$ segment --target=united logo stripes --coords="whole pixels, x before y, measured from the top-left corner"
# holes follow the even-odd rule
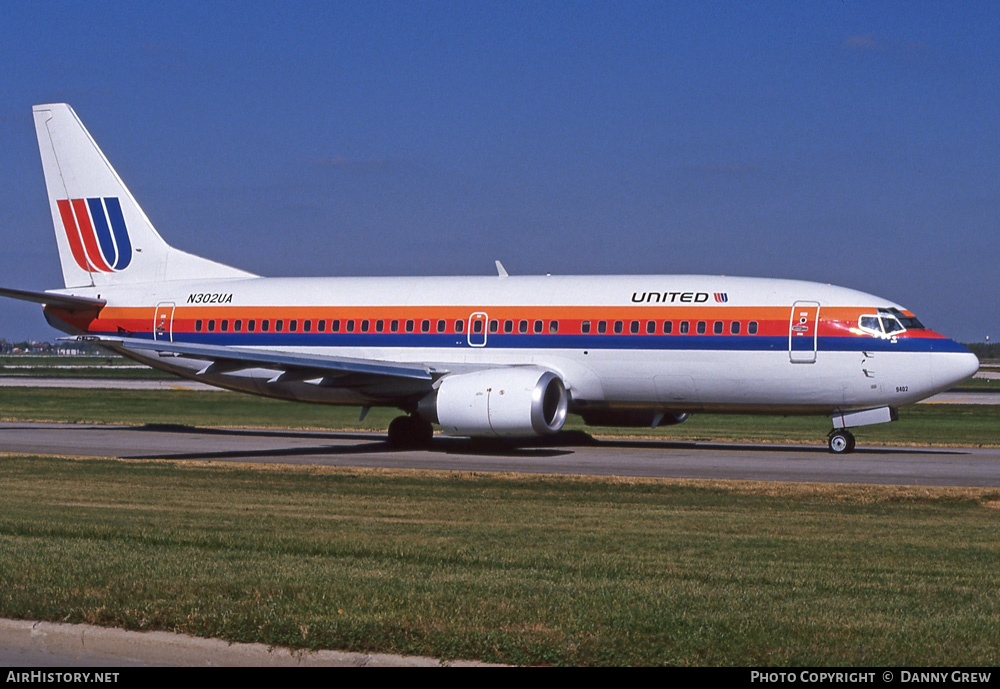
[[[56,202],[74,260],[80,268],[89,272],[117,272],[126,268],[132,259],[132,248],[118,197],[79,199],[61,199]]]

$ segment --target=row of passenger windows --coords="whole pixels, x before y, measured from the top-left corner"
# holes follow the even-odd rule
[[[388,332],[416,332],[427,333],[431,332],[444,333],[448,331],[448,321],[444,319],[430,320],[388,320],[321,319],[301,321],[301,332],[312,332],[315,322],[315,332],[378,332],[385,332],[388,322]],[[210,319],[206,322],[199,318],[195,323],[195,332],[244,332],[255,332],[259,326],[260,332],[270,332],[273,325],[273,332],[285,332],[286,321],[282,319],[272,320]],[[541,334],[547,329],[548,333],[555,334],[559,332],[559,322],[555,320],[548,321],[536,320],[494,320],[489,321],[489,333],[498,333],[502,329],[503,333],[528,333]],[[627,329],[630,334],[658,334],[674,334],[675,321],[644,321],[633,320],[628,322]],[[609,325],[613,334],[622,334],[626,330],[626,321],[581,321],[580,330],[581,334],[591,334],[596,323],[596,334],[608,333]],[[728,323],[718,320],[711,322],[711,333],[718,335],[725,334]],[[692,332],[692,321],[678,321],[676,333],[687,334]],[[693,333],[708,334],[709,321],[695,321]],[[728,333],[734,335],[741,334],[743,326],[741,321],[729,321]],[[287,332],[299,332],[300,321],[295,319],[287,320]],[[460,334],[464,332],[464,320],[454,320],[452,332]],[[472,324],[473,333],[481,334],[484,327],[484,320],[474,320]],[[758,322],[750,321],[747,325],[747,334],[756,335],[758,331]]]
[[[199,318],[195,323],[195,331],[222,332],[231,332],[243,332],[245,327],[246,332],[255,332],[259,326],[260,332],[270,332],[273,323],[273,332],[285,332],[286,321],[282,319],[272,321],[268,319],[257,320],[227,319],[210,319],[206,322]],[[315,332],[328,332],[327,326],[330,332],[370,332],[374,327],[374,332],[384,332],[386,328],[386,321],[381,319],[373,321],[366,319],[360,320],[320,319],[315,322]],[[406,333],[415,332],[419,326],[419,332],[425,333],[432,332],[432,325],[435,333],[443,333],[447,331],[447,322],[444,318],[434,321],[426,319],[420,321],[410,320],[403,321],[397,320],[388,321],[388,332],[400,332],[401,322]],[[300,321],[296,319],[287,320],[287,332],[299,332]],[[313,320],[301,320],[302,332],[313,332]],[[464,321],[457,319],[454,323],[454,332],[461,334],[464,330]]]
[[[639,334],[644,328],[645,334],[657,334],[658,327],[663,334],[673,334],[675,322],[667,320],[660,323],[652,320],[646,321],[644,327],[641,321],[632,320],[628,322],[628,333],[633,334]],[[711,332],[717,335],[725,334],[728,324],[722,320],[712,321]],[[700,335],[707,334],[710,322],[697,320],[694,324],[694,332]],[[692,321],[678,321],[676,331],[680,334],[691,334]],[[728,333],[734,335],[741,334],[743,326],[742,321],[729,321],[728,326]],[[612,322],[612,330],[614,334],[622,334],[625,330],[625,321],[617,320]],[[608,331],[608,321],[596,321],[596,330],[600,335]],[[757,321],[750,321],[747,325],[747,334],[756,335],[759,327]],[[581,325],[581,333],[586,334],[591,333],[591,321],[583,321]]]

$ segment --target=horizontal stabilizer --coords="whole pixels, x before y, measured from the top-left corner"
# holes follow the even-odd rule
[[[0,296],[58,307],[70,311],[99,310],[106,304],[106,300],[79,296],[4,288],[0,288]]]

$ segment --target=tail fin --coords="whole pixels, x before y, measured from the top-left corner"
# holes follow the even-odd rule
[[[164,280],[241,277],[253,277],[252,274],[174,249],[163,240],[70,106],[64,104],[34,105],[33,114],[56,237],[66,287],[77,287],[156,282]]]

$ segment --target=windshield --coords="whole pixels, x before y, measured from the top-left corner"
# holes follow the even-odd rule
[[[886,311],[894,315],[896,318],[906,330],[910,330],[925,329],[925,326],[914,316],[908,316],[898,309],[893,308],[885,310],[880,309],[880,313]]]
[[[870,314],[862,315],[859,320],[860,329],[871,334],[879,336],[893,336],[898,335],[908,330],[925,329],[919,320],[912,316],[908,316],[898,309],[894,308],[879,308],[877,314]]]

